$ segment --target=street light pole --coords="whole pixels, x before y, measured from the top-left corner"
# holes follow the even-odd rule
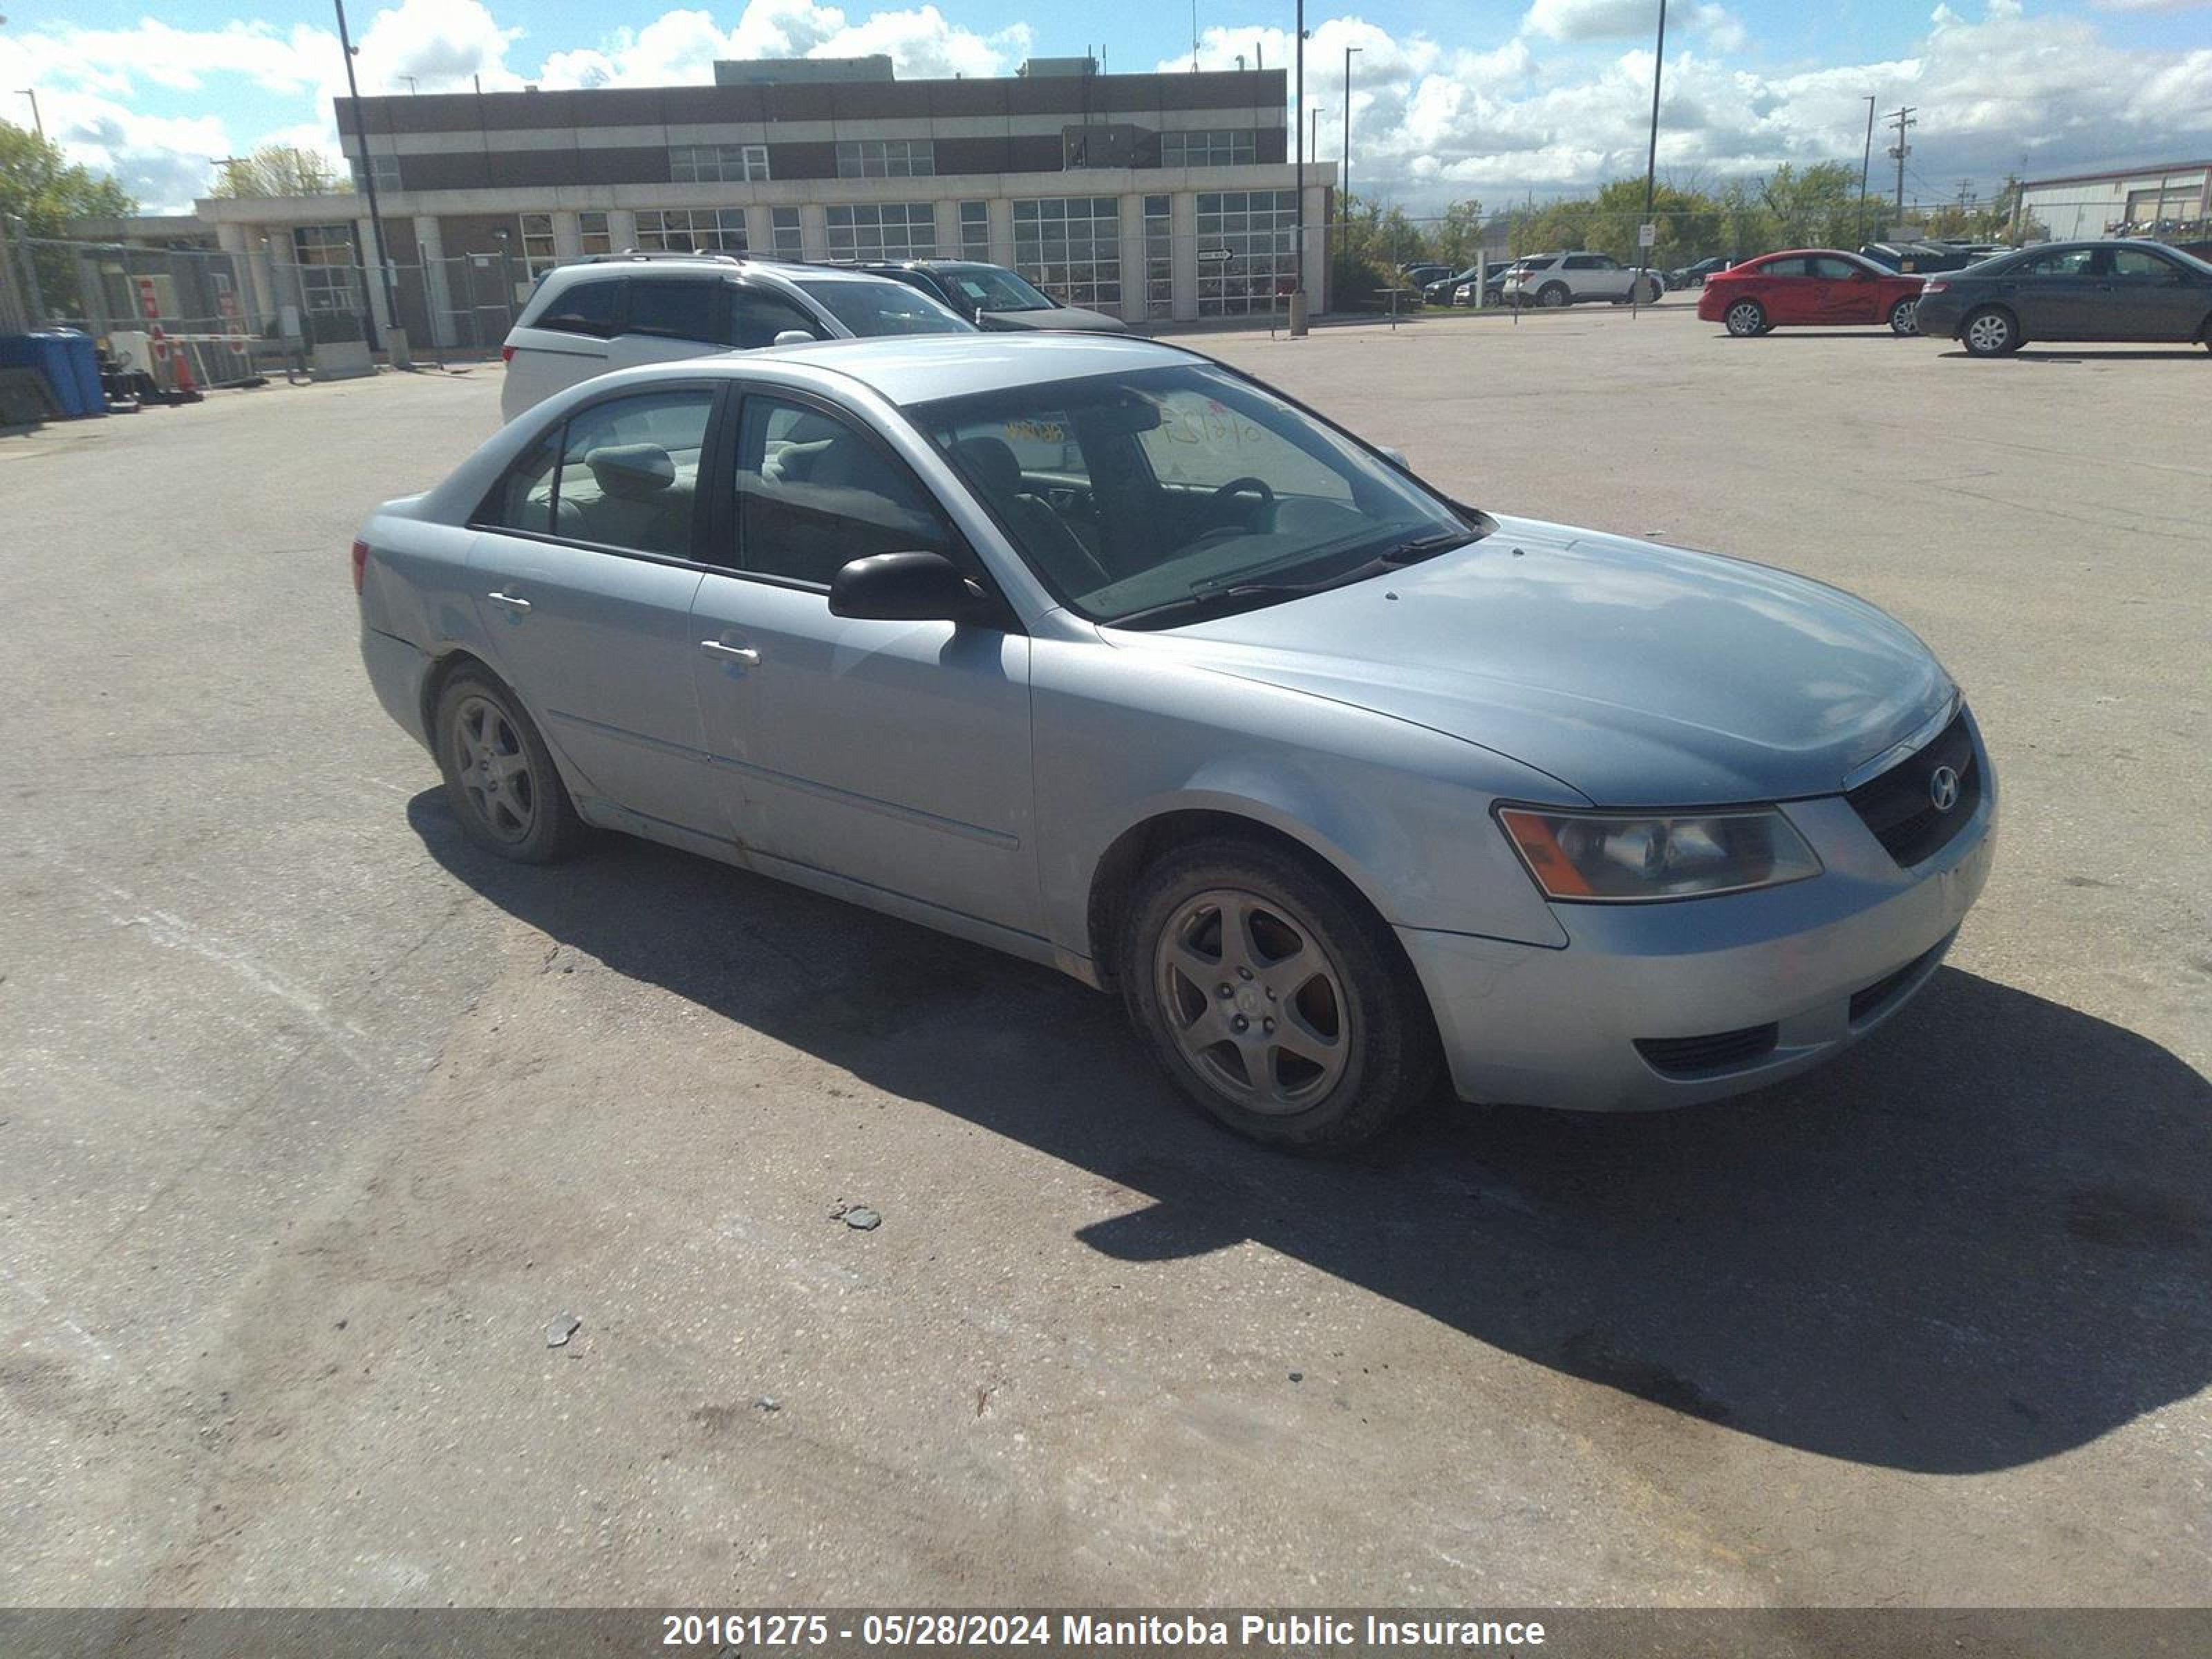
[[[1345,55],[1345,79],[1343,125],[1343,159],[1339,184],[1340,200],[1342,204],[1340,216],[1341,221],[1348,227],[1350,207],[1349,176],[1349,161],[1352,110],[1352,58],[1364,49],[1354,46],[1346,46]]]
[[[34,125],[39,138],[43,142],[46,137],[35,90],[33,87],[20,89],[21,94],[29,100],[33,117]]]
[[[374,184],[374,168],[369,155],[365,123],[354,65],[354,49],[351,43],[343,0],[333,0],[343,51],[365,193],[369,210],[373,241],[390,326],[398,328],[396,296]]]
[[[1649,147],[1647,154],[1647,179],[1643,223],[1651,223],[1656,198],[1656,155],[1661,101],[1661,91],[1666,22],[1666,0],[1661,0],[1659,4]],[[1650,256],[1642,242],[1641,225],[1638,230],[1639,264],[1632,283],[1632,318],[1636,314],[1644,287],[1644,275]]]
[[[1293,183],[1296,200],[1294,223],[1294,277],[1291,307],[1290,333],[1299,337],[1306,332],[1304,179],[1305,143],[1305,107],[1304,100],[1304,0],[1297,0],[1295,19],[1295,53],[1293,141],[1297,154]]]

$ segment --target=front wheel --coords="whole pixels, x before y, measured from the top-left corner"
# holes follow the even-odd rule
[[[1966,319],[1961,333],[1966,350],[1976,356],[1992,357],[2004,355],[2018,349],[2022,341],[2017,324],[2008,313],[1993,307],[1977,311]]]
[[[1913,337],[1918,333],[1917,319],[1917,300],[1907,297],[1899,299],[1890,310],[1887,319],[1893,334],[1901,337]]]
[[[1729,334],[1738,337],[1752,337],[1765,332],[1767,325],[1763,308],[1757,301],[1747,299],[1730,304],[1724,315],[1725,325]]]
[[[1173,852],[1146,872],[1132,900],[1120,954],[1124,996],[1133,1024],[1180,1090],[1218,1121],[1248,1139],[1288,1150],[1326,1153],[1346,1149],[1376,1135],[1433,1087],[1437,1073],[1436,1039],[1424,994],[1389,931],[1356,895],[1292,853],[1256,842],[1216,839]]]

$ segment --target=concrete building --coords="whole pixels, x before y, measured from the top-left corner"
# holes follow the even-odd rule
[[[358,179],[374,182],[394,283],[368,281],[368,302],[380,325],[395,307],[416,343],[477,344],[484,311],[509,307],[538,274],[562,259],[621,249],[705,249],[836,262],[931,256],[972,258],[1013,267],[1063,300],[1139,322],[1265,313],[1295,282],[1300,200],[1289,155],[1283,70],[1104,75],[1087,59],[1035,60],[1013,77],[901,81],[880,58],[720,63],[713,85],[362,98],[337,100],[337,125]],[[196,210],[245,267],[256,307],[267,317],[289,302],[314,312],[354,306],[374,246],[365,194],[202,201]],[[1306,167],[1304,283],[1314,310],[1326,309],[1324,242],[1335,168]]]
[[[2164,240],[2189,240],[2202,236],[2203,222],[2212,218],[2212,162],[2201,161],[2148,165],[2130,169],[2025,180],[2021,187],[2023,212],[2046,228],[2051,240],[2060,240],[2132,234],[2161,236]],[[2193,224],[2200,228],[2194,237],[2182,228]]]

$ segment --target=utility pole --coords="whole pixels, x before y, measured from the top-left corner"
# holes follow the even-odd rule
[[[1655,52],[1654,82],[1647,166],[1646,191],[1643,220],[1639,226],[1638,242],[1638,259],[1632,282],[1632,319],[1636,316],[1644,285],[1644,273],[1650,261],[1652,251],[1643,243],[1641,226],[1651,224],[1656,198],[1656,152],[1661,102],[1661,90],[1666,21],[1666,0],[1660,0]]]
[[[1899,222],[1903,222],[1905,159],[1911,151],[1906,138],[1908,127],[1918,124],[1914,118],[1915,106],[1903,106],[1887,120],[1897,129],[1897,143],[1887,152],[1896,161],[1895,210]]]
[[[369,210],[374,247],[386,301],[386,313],[392,330],[399,331],[395,289],[386,252],[386,240],[375,191],[374,169],[368,150],[365,123],[354,66],[354,48],[351,43],[343,0],[333,0],[344,58],[356,141],[360,152],[362,182]]]
[[[1863,156],[1862,183],[1858,207],[1858,240],[1863,245],[1867,240],[1865,218],[1870,173],[1871,141],[1875,121],[1876,97],[1869,94],[1866,99],[1869,106],[1866,129],[1865,149]]]

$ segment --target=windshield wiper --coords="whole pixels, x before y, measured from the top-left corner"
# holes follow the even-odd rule
[[[1480,538],[1477,532],[1451,532],[1419,538],[1325,578],[1302,583],[1272,582],[1231,579],[1194,586],[1188,595],[1140,610],[1115,620],[1109,625],[1121,627],[1165,623],[1170,619],[1215,614],[1310,595],[1358,582],[1473,543]]]
[[[1402,544],[1375,562],[1385,568],[1396,568],[1419,562],[1469,544],[1480,538],[1480,532],[1467,530],[1455,530],[1416,538]]]

